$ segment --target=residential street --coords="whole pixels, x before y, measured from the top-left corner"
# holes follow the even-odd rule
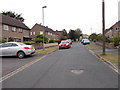
[[[84,46],[79,42],[77,43],[73,43],[72,47],[68,49],[61,49],[48,55],[44,58],[28,67],[9,78],[4,81],[3,82],[2,84],[3,88],[117,88],[118,86],[118,74],[107,65],[96,57]]]

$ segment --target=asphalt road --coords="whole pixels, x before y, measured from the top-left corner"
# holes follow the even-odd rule
[[[1,61],[0,63],[2,63],[2,77],[3,76],[15,70],[28,63],[35,60],[36,59],[40,58],[40,57],[44,55],[33,55],[31,56],[26,56],[25,58],[21,59],[17,58],[19,57],[12,56],[8,56],[10,57],[6,56],[2,57],[2,62]]]
[[[91,54],[88,49],[79,43],[74,43],[72,47],[73,48],[59,50],[53,53],[48,55],[44,58],[30,66],[11,77],[2,82],[3,89],[4,88],[117,88],[118,86],[118,74],[107,65]]]

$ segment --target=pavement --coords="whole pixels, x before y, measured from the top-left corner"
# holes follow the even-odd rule
[[[62,49],[52,53],[48,55],[43,58],[39,58],[36,63],[31,64],[30,66],[23,69],[24,70],[19,71],[3,81],[2,84],[3,88],[118,88],[118,73],[117,73],[102,61],[100,60],[96,57],[83,45],[79,43],[73,43],[72,47],[69,49]]]
[[[106,46],[105,51],[107,52],[111,52],[118,55],[119,53],[118,54],[118,49],[116,48],[117,49],[113,48],[107,48]],[[102,52],[102,46],[97,44],[93,42],[91,42],[91,45],[98,47],[98,50],[93,50],[91,51],[98,52]]]

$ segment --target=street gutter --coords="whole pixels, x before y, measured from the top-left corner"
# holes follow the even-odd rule
[[[100,60],[101,60],[108,65],[115,71],[120,74],[119,70],[118,70],[117,66],[116,66],[106,59],[102,57],[101,57],[94,52],[92,50],[88,49],[90,52]]]

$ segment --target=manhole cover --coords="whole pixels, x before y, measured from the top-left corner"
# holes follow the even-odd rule
[[[77,75],[79,75],[83,73],[85,71],[81,69],[79,70],[71,70],[71,72]]]

